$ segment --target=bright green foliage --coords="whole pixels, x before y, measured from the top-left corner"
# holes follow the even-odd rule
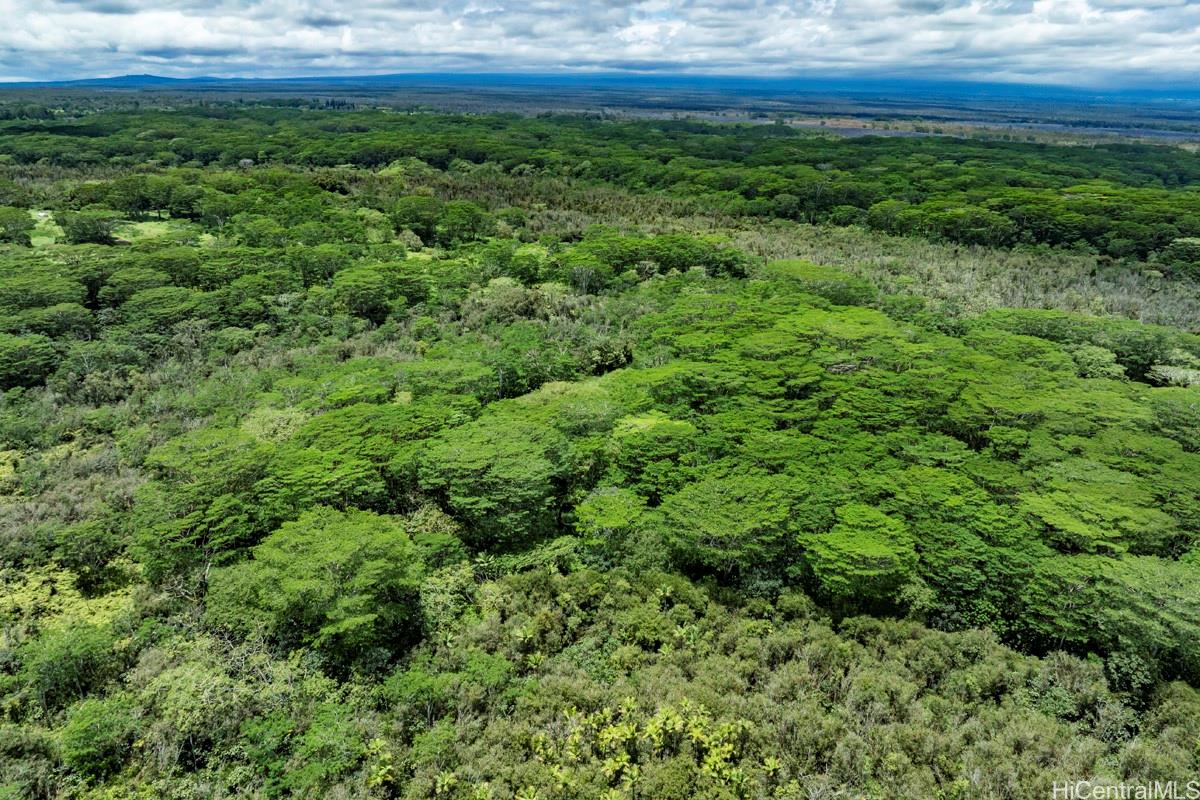
[[[697,445],[698,429],[689,422],[671,419],[659,411],[644,415],[624,418],[616,423],[612,432],[611,459],[614,468],[621,471],[613,477],[630,485],[656,502],[663,496],[681,487],[686,479],[688,462]]]
[[[1061,549],[1072,552],[1112,552],[1159,553],[1170,551],[1172,540],[1180,535],[1173,518],[1159,509],[1160,499],[1151,478],[1143,479],[1083,459],[1068,459],[1055,464],[1040,475],[1041,493],[1022,495],[1020,507],[1046,529],[1045,536]]]
[[[245,633],[261,628],[284,649],[310,646],[328,655],[335,664],[373,664],[387,658],[412,638],[420,623],[415,602],[424,567],[412,542],[397,519],[359,511],[342,512],[319,507],[280,527],[255,548],[249,561],[215,570],[210,577],[207,618],[214,624]]]
[[[1024,309],[1008,309],[986,314],[982,320],[988,325],[1072,346],[1091,345],[1109,350],[1132,377],[1140,379],[1145,376],[1152,365],[1170,362],[1173,350],[1179,348],[1200,356],[1200,338],[1165,327],[1143,325],[1127,321],[1096,318],[1056,311]]]
[[[96,329],[96,321],[91,311],[78,304],[72,303],[63,303],[45,307],[29,309],[15,315],[0,320],[0,324],[12,331],[20,331],[41,334],[52,338],[68,340],[89,337]]]
[[[250,434],[238,430],[209,427],[176,438],[150,452],[145,463],[159,477],[159,482],[146,487],[138,505],[140,516],[136,541],[151,579],[165,578],[191,567],[222,559],[229,550],[251,542],[258,529],[248,495],[265,473],[268,449]]]
[[[1190,564],[1149,557],[1111,559],[1100,556],[1048,558],[1037,565],[1033,578],[1021,593],[1030,632],[1050,647],[1087,647],[1109,651],[1127,650],[1193,681],[1200,673],[1200,661],[1192,644],[1200,635],[1200,607],[1191,588],[1194,577]]]
[[[745,474],[737,475],[717,475],[703,477],[664,500],[661,508],[665,519],[664,537],[676,552],[681,562],[727,573],[740,567],[748,569],[766,565],[784,554],[790,518],[789,494],[794,491],[789,482],[781,476]]]
[[[511,419],[491,417],[453,430],[432,441],[420,458],[419,479],[422,489],[443,497],[447,507],[465,524],[464,539],[478,548],[503,548],[526,542],[550,531],[557,522],[560,511],[558,491],[565,476],[566,443],[557,432]]]
[[[442,428],[462,423],[472,418],[478,411],[478,403],[470,396],[436,394],[403,402],[378,405],[363,403],[353,404],[316,416],[303,425],[292,439],[293,443],[324,452],[339,453],[346,457],[367,461],[379,467],[386,465],[387,477],[408,485],[415,481],[417,458],[425,446],[425,440]]]
[[[593,493],[576,507],[576,526],[584,540],[591,545],[618,552],[621,548],[622,541],[636,531],[645,517],[646,501],[632,490],[620,488],[604,488]]]
[[[122,665],[116,649],[118,636],[110,626],[80,621],[52,627],[35,640],[27,641],[17,652],[19,667],[17,678],[36,702],[45,710],[56,710],[84,697],[119,673]]]
[[[1155,392],[1149,400],[1155,416],[1155,428],[1165,435],[1177,441],[1188,451],[1200,451],[1200,390],[1194,387],[1189,389],[1179,388],[1167,388]]]
[[[808,135],[790,126],[473,114],[380,113],[343,100],[155,105],[69,95],[55,111],[0,121],[0,215],[21,229],[0,256],[0,795],[41,800],[143,797],[480,798],[1022,798],[1048,795],[1050,781],[1078,775],[1129,783],[1200,775],[1198,752],[1200,657],[1200,341],[1193,330],[1200,303],[1186,284],[1200,227],[1200,157],[1182,148],[1132,144],[1071,147],[974,139]]]
[[[138,291],[126,300],[120,309],[123,318],[133,327],[154,332],[165,332],[178,323],[192,317],[207,318],[215,316],[216,304],[213,297],[204,293],[182,287],[163,286]]]
[[[837,523],[826,533],[802,533],[800,538],[804,559],[811,569],[822,592],[834,603],[843,607],[871,609],[895,602],[898,591],[916,576],[917,557],[912,537],[903,523],[865,504],[848,504],[836,510]]]
[[[342,452],[285,446],[277,450],[267,466],[265,475],[253,488],[256,513],[268,524],[294,518],[306,509],[320,505],[327,505],[340,508],[351,507],[382,508],[385,504],[386,489],[378,468],[367,460]]]
[[[838,305],[867,305],[875,298],[877,291],[872,284],[830,267],[803,261],[776,261],[768,265],[764,271],[764,275],[775,280],[793,282],[804,291],[823,297]]]

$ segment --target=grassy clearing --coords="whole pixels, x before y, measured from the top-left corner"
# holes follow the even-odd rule
[[[196,226],[189,221],[177,219],[153,219],[149,220],[125,222],[118,226],[115,232],[117,238],[125,241],[134,242],[149,239],[160,238],[168,236],[198,232]]]
[[[30,212],[35,221],[35,228],[31,233],[31,242],[33,247],[42,247],[53,244],[58,240],[62,233],[61,229],[53,220],[51,212],[47,210],[35,210]]]

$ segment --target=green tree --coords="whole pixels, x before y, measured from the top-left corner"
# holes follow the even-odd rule
[[[769,566],[786,552],[791,509],[789,482],[786,477],[746,473],[733,475],[712,475],[704,477],[663,500],[661,509],[665,522],[664,537],[681,563],[727,574]]]
[[[119,771],[130,757],[136,726],[133,716],[133,704],[125,694],[115,694],[100,698],[88,698],[70,708],[62,732],[62,758],[65,765],[73,772],[86,778],[102,780]]]
[[[106,305],[115,306],[119,305],[140,291],[166,286],[172,283],[171,276],[158,270],[140,266],[135,266],[116,270],[108,278],[98,294],[99,301]]]
[[[28,209],[0,206],[0,242],[9,242],[26,246],[31,246],[30,231],[34,230],[35,224]]]
[[[55,213],[54,219],[62,229],[65,240],[71,244],[112,244],[115,239],[114,234],[116,226],[120,219],[120,215],[108,209],[86,209],[79,211],[60,211]]]
[[[902,522],[870,506],[854,503],[837,508],[837,523],[825,533],[803,532],[799,539],[804,558],[817,581],[820,592],[839,608],[868,610],[894,608],[898,591],[916,576],[917,556],[911,536]]]
[[[210,577],[206,618],[212,624],[245,633],[261,628],[285,649],[310,646],[328,655],[335,670],[354,664],[379,666],[413,641],[420,629],[419,588],[424,569],[417,550],[398,519],[361,511],[317,508],[282,526],[252,550],[252,560],[215,570]]]
[[[419,461],[419,480],[421,488],[440,497],[451,514],[462,520],[464,540],[477,547],[500,549],[532,541],[555,530],[561,509],[559,494],[566,476],[567,443],[557,431],[522,420],[492,415],[445,433],[431,442]]]
[[[40,335],[17,336],[0,333],[0,389],[8,389],[20,386],[33,386],[41,383],[54,369],[58,361],[58,353],[50,339]]]
[[[377,324],[382,323],[390,313],[404,306],[408,300],[401,294],[402,282],[395,270],[380,266],[364,266],[345,269],[335,274],[332,282],[331,293],[337,304],[349,313],[366,318]]]
[[[452,245],[484,238],[492,234],[495,227],[494,219],[483,209],[476,204],[469,201],[455,200],[446,203],[441,212],[436,228],[436,237],[438,242],[445,245]]]
[[[443,204],[435,198],[421,195],[411,195],[400,198],[393,207],[392,218],[396,228],[400,230],[407,229],[419,237],[422,243],[432,244],[435,240],[438,223],[442,214]]]

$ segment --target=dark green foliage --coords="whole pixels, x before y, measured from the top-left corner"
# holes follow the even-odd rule
[[[0,333],[0,389],[6,389],[18,386],[32,386],[39,383],[53,371],[58,360],[58,352],[49,338],[39,335],[16,336]]]
[[[355,267],[338,272],[333,278],[331,290],[335,303],[349,313],[366,318],[377,324],[381,323],[393,309],[402,308],[407,299],[401,294],[402,286],[398,276],[391,270],[375,267]]]
[[[103,686],[109,680],[119,674],[122,665],[115,649],[118,639],[117,634],[108,627],[81,621],[47,630],[39,637],[24,644],[17,653],[19,666],[18,679],[39,705],[47,710],[59,709]]]
[[[35,224],[27,209],[4,206],[0,206],[0,242],[7,242],[27,246],[31,245],[30,231],[34,230]]]
[[[1161,251],[1159,263],[1166,267],[1173,276],[1185,277],[1195,279],[1200,277],[1200,237],[1188,237],[1174,240]]]
[[[65,765],[74,773],[93,779],[103,779],[120,770],[128,759],[135,731],[135,722],[132,716],[132,703],[127,696],[118,694],[100,698],[88,698],[75,705],[69,710],[62,734],[62,758]]]
[[[130,267],[114,271],[109,275],[98,295],[98,300],[105,305],[118,306],[140,291],[166,286],[172,283],[172,276],[159,270],[147,267]]]
[[[80,211],[60,211],[55,214],[55,221],[62,229],[65,240],[71,244],[111,244],[114,240],[114,232],[120,216],[112,211],[104,209],[85,209]]]
[[[442,214],[444,206],[439,200],[426,196],[414,195],[400,198],[392,208],[392,219],[398,229],[408,229],[418,236],[422,242],[433,243],[435,239],[439,220]]]

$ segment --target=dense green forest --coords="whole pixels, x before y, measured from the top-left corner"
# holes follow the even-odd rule
[[[1200,158],[1184,149],[1133,144],[1074,147],[933,137],[844,139],[799,134],[786,126],[324,110],[228,104],[0,121],[0,798],[768,798],[1047,797],[1052,780],[1185,780],[1200,772]]]

